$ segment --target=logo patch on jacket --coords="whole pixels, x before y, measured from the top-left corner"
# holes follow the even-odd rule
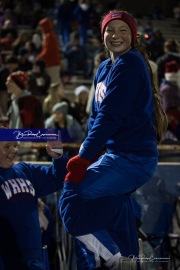
[[[95,94],[95,98],[96,102],[97,102],[101,103],[105,97],[106,93],[106,84],[105,86],[104,82],[101,82],[97,84]]]

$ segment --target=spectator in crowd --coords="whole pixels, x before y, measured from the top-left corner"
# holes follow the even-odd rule
[[[69,43],[70,38],[70,34],[72,30],[73,16],[73,6],[72,1],[68,0],[64,0],[58,5],[57,10],[57,19],[59,34],[59,38],[61,46],[65,49],[67,44]]]
[[[24,48],[27,49],[28,53],[28,60],[32,63],[34,63],[36,57],[38,53],[38,51],[36,47],[34,42],[32,41],[32,37],[31,40],[29,40],[25,43]]]
[[[80,45],[85,47],[87,45],[88,31],[91,25],[91,16],[93,15],[93,11],[89,0],[78,0],[78,3],[73,12],[75,20],[78,22],[79,32],[80,41]]]
[[[3,26],[5,22],[5,21],[10,20],[14,28],[16,28],[18,24],[16,16],[14,15],[12,10],[7,8],[8,9],[5,9],[4,13],[0,18],[0,26],[3,27]]]
[[[48,118],[45,121],[45,128],[57,128],[61,130],[61,134],[62,142],[69,143],[82,143],[82,142],[85,137],[85,135],[80,124],[78,122],[73,116],[68,114],[68,105],[67,103],[63,101],[58,103],[53,106],[52,111],[52,115]]]
[[[46,98],[44,99],[43,104],[43,111],[45,118],[49,117],[51,115],[53,106],[57,103],[64,101],[68,104],[68,114],[72,114],[72,112],[71,103],[69,99],[65,97],[64,92],[64,85],[61,83],[51,83],[49,90],[49,92]]]
[[[6,37],[10,35],[12,38],[12,40],[15,40],[16,39],[18,35],[17,28],[15,27],[10,19],[9,19],[5,21],[1,29],[0,33],[0,37],[2,38]]]
[[[161,105],[158,91],[155,87],[148,57],[143,49],[137,34],[137,25],[135,19],[125,11],[114,10],[105,15],[101,23],[101,32],[104,44],[110,56],[99,65],[94,80],[95,93],[88,128],[88,133],[77,155],[70,159],[67,165],[68,173],[65,179],[64,189],[59,201],[59,209],[65,229],[75,237],[78,269],[107,269],[122,270],[137,269],[136,261],[132,257],[139,257],[139,249],[137,231],[131,198],[131,193],[150,180],[156,169],[158,161],[158,153],[157,144],[161,141],[167,126],[167,119]],[[107,152],[101,155],[104,145]]]
[[[164,109],[167,115],[168,119],[168,129],[177,140],[180,140],[180,65],[179,65],[174,61],[170,61],[165,64],[165,78],[163,82],[161,83],[160,88],[160,92],[162,100],[163,109]],[[168,139],[167,134],[169,137],[169,132],[166,133],[164,139]]]
[[[42,255],[42,238],[38,215],[38,198],[43,197],[56,191],[59,191],[62,187],[62,182],[66,173],[66,169],[67,157],[63,155],[61,156],[55,152],[51,151],[51,147],[60,148],[60,142],[48,142],[46,149],[48,154],[52,159],[52,164],[48,166],[34,165],[30,163],[21,162],[14,164],[17,154],[18,146],[18,142],[8,142],[0,141],[0,182],[1,180],[0,190],[1,199],[0,208],[0,270],[26,270],[44,270],[45,268]]]
[[[7,35],[6,37],[2,38],[0,38],[0,49],[3,51],[11,51],[13,42],[14,40],[11,35],[12,34]]]
[[[24,71],[28,71],[32,70],[33,63],[32,65],[32,63],[29,59],[29,52],[25,47],[21,47],[19,50],[18,54],[19,64],[19,70]]]
[[[70,77],[78,74],[78,70],[82,72],[84,77],[86,77],[87,69],[87,52],[85,48],[80,44],[79,37],[79,33],[75,31],[76,32],[71,33],[70,42],[67,44],[66,49],[64,52],[64,55],[67,60],[67,67],[66,72],[65,70],[66,75],[70,76]]]
[[[76,87],[74,91],[75,95],[75,100],[73,103],[73,115],[75,119],[79,122],[85,132],[86,132],[87,128],[87,123],[89,116],[86,111],[87,104],[89,93],[89,89],[88,87],[84,85],[79,85],[81,86]]]
[[[30,35],[27,31],[23,30],[24,31],[19,32],[18,36],[14,42],[13,41],[12,48],[13,54],[17,56],[20,50],[20,49],[24,47],[26,42],[29,40],[30,40]]]
[[[165,64],[168,62],[172,61],[176,61],[178,65],[180,65],[180,61],[179,46],[177,41],[173,39],[169,39],[165,41],[164,46],[164,54],[157,59],[156,62],[158,66],[158,78],[159,86],[164,78],[165,70]]]
[[[180,26],[180,2],[178,2],[177,5],[174,6],[173,11],[174,18],[175,18],[179,26]]]
[[[40,2],[41,1],[32,1],[32,10],[29,15],[29,23],[31,24],[31,28],[35,30],[38,25],[39,21],[41,20],[47,16],[47,14],[46,10],[45,10]],[[42,4],[44,2],[43,0]]]
[[[18,24],[21,25],[30,25],[31,21],[30,20],[30,14],[32,9],[32,5],[31,1],[15,1],[14,5],[13,12],[15,15],[18,21]],[[11,2],[13,1],[11,0],[10,0]]]
[[[40,53],[42,45],[42,33],[38,27],[32,32],[31,42],[32,41],[35,46],[35,48],[37,52],[37,54]]]
[[[31,94],[27,89],[28,89],[29,79],[29,75],[27,72],[19,71],[15,71],[17,72],[13,72],[8,76],[6,84],[8,93],[12,95],[11,96],[12,101],[7,114],[9,118],[9,127],[12,128],[43,128],[44,126],[44,119],[41,104],[37,98],[32,95]]]
[[[54,83],[60,82],[60,75],[61,59],[60,48],[57,35],[56,34],[53,29],[53,25],[51,20],[47,17],[41,20],[40,20],[38,25],[39,27],[42,31],[43,40],[42,41],[42,48],[41,52],[37,55],[36,60],[43,59],[46,65],[46,71],[49,75],[51,78],[51,82]]]
[[[148,44],[149,45],[149,49],[151,53],[151,59],[154,61],[158,60],[156,59],[163,55],[164,51],[164,45],[165,39],[160,29],[154,29],[152,38],[151,39]]]
[[[152,38],[153,37],[154,29],[152,21],[147,21],[143,29],[142,30],[143,36],[144,34],[144,39],[146,43],[150,43],[149,42]]]
[[[7,89],[6,84],[7,78],[9,75],[11,73],[18,70],[19,68],[19,63],[18,59],[15,55],[9,54],[11,55],[7,55],[5,58],[4,66],[0,69],[0,106],[1,104],[3,114],[5,115],[7,114],[9,99],[9,94],[7,93]]]
[[[45,62],[41,59],[34,61],[32,71],[29,72],[30,77],[29,84],[29,90],[34,96],[38,97],[38,98],[41,102],[41,104],[46,96],[47,96],[48,92],[51,82],[51,78],[46,72],[45,67]]]
[[[12,49],[12,45],[15,40],[16,39],[18,34],[16,28],[14,28],[11,21],[10,20],[6,20],[0,31],[0,46],[1,50],[11,51]]]

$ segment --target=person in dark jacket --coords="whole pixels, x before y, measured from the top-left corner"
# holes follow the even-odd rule
[[[45,61],[41,59],[34,61],[32,71],[29,72],[30,77],[29,82],[29,90],[32,94],[33,95],[40,98],[40,99],[45,97],[46,96],[47,96],[49,88],[50,88],[51,81],[51,77],[49,76],[45,70],[46,66]]]
[[[177,41],[173,39],[169,39],[165,41],[164,46],[164,54],[157,59],[156,62],[158,66],[158,79],[159,85],[160,85],[165,77],[164,78],[165,70],[165,64],[168,62],[172,61],[176,61],[178,65],[180,65],[180,61],[179,46]]]
[[[61,43],[61,45],[65,48],[68,43],[70,38],[70,34],[72,30],[73,16],[73,7],[74,5],[72,1],[68,0],[64,0],[58,5],[57,10],[57,18],[58,24],[59,36]]]

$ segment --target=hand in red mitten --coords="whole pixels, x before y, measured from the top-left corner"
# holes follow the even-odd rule
[[[68,161],[66,168],[67,168],[68,172],[65,178],[64,182],[69,182],[67,181],[78,183],[84,178],[86,170],[90,164],[90,161],[80,157],[79,155],[76,155]]]

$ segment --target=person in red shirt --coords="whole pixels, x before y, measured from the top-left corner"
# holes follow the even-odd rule
[[[46,65],[46,71],[51,77],[51,82],[54,83],[60,82],[60,71],[61,61],[60,48],[58,38],[54,31],[53,30],[53,25],[51,21],[48,17],[45,18],[41,20],[40,20],[38,25],[42,31],[43,37],[42,43],[42,47],[41,51],[37,56],[35,60],[39,60],[40,59],[44,60],[44,61]]]

